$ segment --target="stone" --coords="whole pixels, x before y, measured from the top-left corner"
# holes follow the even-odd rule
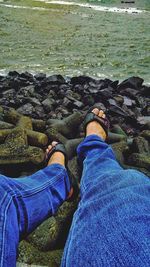
[[[46,98],[43,102],[42,100],[42,104],[44,108],[44,109],[46,112],[50,112],[52,109],[53,111],[53,109],[55,102],[52,98]]]
[[[118,133],[116,134],[124,135],[127,139],[127,135],[124,131],[120,126],[121,125],[116,124],[112,126],[114,127],[110,130],[114,133]]]
[[[0,121],[0,129],[9,129],[14,128],[14,125],[3,121]]]
[[[145,154],[139,153],[132,153],[128,158],[127,162],[128,162],[129,165],[131,165],[139,167],[145,168],[150,171],[150,154],[147,154],[143,153]]]
[[[59,249],[63,248],[66,241],[69,229],[71,224],[72,218],[73,215],[77,207],[78,202],[79,201],[75,200],[71,202],[64,202],[62,206],[59,209],[55,217],[51,217],[45,221],[39,226],[27,237],[27,241],[29,242],[35,247],[43,251],[47,251],[52,250]]]
[[[44,161],[44,153],[42,149],[32,146],[28,146],[27,140],[27,136],[25,130],[19,127],[14,128],[16,129],[11,130],[11,132],[6,138],[4,144],[1,144],[0,147],[0,164],[16,164],[33,162],[34,164],[38,164]]]
[[[37,73],[39,74],[34,75],[34,78],[39,81],[40,81],[46,78],[46,74],[42,73]]]
[[[139,90],[142,86],[144,80],[143,79],[139,77],[133,77],[135,76],[131,77],[123,81],[123,82],[119,84],[117,89],[119,90],[127,88],[129,88],[129,87],[134,89]]]
[[[148,140],[150,143],[150,130],[145,130],[141,132],[140,135],[141,136]]]
[[[32,104],[28,103],[29,104],[26,104],[17,109],[17,112],[23,114],[23,115],[27,115],[31,116],[34,111],[34,108]]]
[[[50,131],[48,129],[51,128],[51,127],[55,128],[58,132],[65,136],[65,137],[74,138],[77,132],[78,128],[82,122],[84,115],[79,112],[77,112],[62,120],[51,120],[51,119],[47,121],[47,123],[49,126],[49,127],[47,130],[47,133]]]
[[[148,141],[144,138],[140,136],[137,137],[136,136],[133,140],[132,147],[131,151],[132,149],[132,152],[137,153],[145,154],[149,154],[150,150],[149,149],[149,145]]]
[[[77,77],[72,77],[71,80],[71,84],[79,84],[84,85],[82,84],[88,83],[92,81],[94,81],[94,79],[90,77],[86,76],[79,76]]]
[[[44,252],[39,250],[39,249],[34,247],[33,245],[28,242],[24,240],[20,242],[18,250],[18,256],[17,263],[19,267],[22,263],[26,263],[27,265],[27,267],[31,265],[32,266],[39,266],[39,265],[43,267],[56,267],[60,266],[63,250],[57,250]]]
[[[113,144],[111,143],[120,142],[128,139],[127,138],[125,135],[121,134],[114,133],[110,132],[108,132],[108,140],[107,138],[108,143]]]
[[[53,76],[48,76],[48,77],[44,79],[44,82],[52,84],[64,84],[65,83],[65,79],[60,75],[51,75]]]
[[[128,149],[129,149],[126,141],[120,141],[122,142],[117,142],[111,145],[112,148],[114,152],[118,162],[119,162],[124,169],[126,167],[125,160],[125,153],[127,153]]]
[[[142,124],[142,126],[147,124],[150,123],[150,116],[141,116],[140,118],[140,115],[137,119],[137,121],[141,126]]]

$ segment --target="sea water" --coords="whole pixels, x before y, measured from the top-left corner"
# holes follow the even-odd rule
[[[150,1],[143,0],[135,1],[135,4],[123,4],[118,0],[81,0],[66,1],[56,0],[42,0],[36,1],[28,0],[4,1],[0,0],[0,73],[5,73],[11,70],[35,72],[44,72],[49,75],[58,73],[71,76],[80,75],[88,75],[99,78],[106,78],[122,80],[133,75],[144,77],[146,83],[150,83],[150,78],[149,74],[150,66]]]

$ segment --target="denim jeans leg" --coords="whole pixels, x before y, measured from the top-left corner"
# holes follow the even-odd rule
[[[18,244],[21,239],[32,231],[41,223],[47,218],[52,215],[55,214],[58,208],[66,199],[70,190],[70,183],[68,175],[66,169],[62,165],[58,164],[53,164],[39,171],[32,175],[27,177],[17,179],[13,179],[3,176],[0,177],[1,194],[0,195],[1,206],[0,221],[0,256],[1,262],[0,267],[9,267],[7,266],[16,267],[16,262],[17,248]]]
[[[74,215],[70,231],[65,248],[61,266],[74,267],[133,267],[150,266],[150,246],[149,235],[150,213],[150,182],[147,176],[135,170],[125,170],[117,163],[112,149],[99,137],[94,135],[85,138],[78,148],[78,154],[80,161],[83,161],[83,171],[81,181],[81,199],[77,210]]]

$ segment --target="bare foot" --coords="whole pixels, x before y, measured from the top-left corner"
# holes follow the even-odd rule
[[[57,151],[53,153],[49,160],[47,165],[50,165],[56,163],[60,164],[64,166],[65,166],[65,157],[63,153],[58,151]],[[58,144],[58,142],[54,141],[48,146],[48,148],[46,150],[47,156],[48,154],[52,149],[52,148]]]
[[[49,160],[47,165],[49,166],[50,165],[56,163],[60,164],[65,167],[65,157],[63,153],[58,151],[57,151],[53,153]],[[46,149],[46,153],[48,156],[48,154],[52,149],[52,148],[58,144],[58,142],[54,141],[48,146],[48,148]],[[72,186],[68,195],[67,199],[70,199],[72,197],[73,193],[73,188]]]
[[[99,136],[104,140],[106,139],[106,134],[104,130],[100,124],[96,121],[91,121],[93,122],[89,122],[87,125],[86,130],[86,136],[88,136],[94,134],[98,135]],[[98,108],[94,108],[92,111],[94,114],[102,118],[105,118],[106,116],[103,111],[104,110],[99,110]]]

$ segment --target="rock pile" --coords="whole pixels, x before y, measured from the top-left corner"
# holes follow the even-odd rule
[[[105,111],[110,121],[111,126],[109,132],[108,141],[112,146],[120,163],[124,167],[131,167],[140,170],[150,176],[150,87],[143,84],[143,79],[136,77],[132,77],[122,82],[105,79],[95,79],[85,76],[74,77],[70,78],[59,75],[47,76],[41,73],[34,76],[27,72],[19,74],[17,71],[9,72],[7,76],[0,76],[0,166],[1,172],[12,177],[28,175],[44,166],[44,152],[47,144],[53,140],[57,140],[65,143],[69,158],[68,166],[71,174],[75,179],[80,177],[81,170],[77,164],[76,155],[76,148],[83,138],[84,135],[82,125],[83,118],[89,107],[96,103]],[[21,242],[19,260],[28,263],[50,266],[59,266],[62,251],[67,235],[73,214],[78,202],[78,198],[71,203],[64,203],[56,216],[49,219],[36,229],[26,240]]]

